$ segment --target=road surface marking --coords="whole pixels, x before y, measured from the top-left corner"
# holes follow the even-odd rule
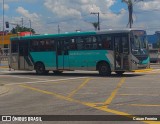
[[[23,84],[24,85],[18,85],[21,87],[35,91],[49,95],[51,95],[57,97],[57,98],[72,102],[84,105],[95,109],[110,113],[123,116],[129,118],[131,118],[136,117],[132,115],[127,113],[111,109],[110,109],[105,106],[98,106],[97,108],[96,104],[91,103],[87,102],[83,102],[72,98],[60,95],[56,93],[43,90],[28,86]],[[152,124],[150,123],[154,124],[158,124],[160,122],[150,121],[139,121],[142,122],[146,123],[148,124]]]
[[[108,107],[115,97],[119,89],[119,87],[120,89],[123,83],[124,83],[126,78],[122,78],[115,89],[113,91],[110,96],[104,103],[104,105],[108,105],[105,107]]]
[[[125,104],[121,103],[123,104],[116,104],[114,105],[121,106],[129,106],[142,107],[160,107],[160,104]]]
[[[90,78],[87,79],[80,85],[74,90],[70,93],[69,93],[68,97],[73,97],[74,95],[75,94],[82,88],[90,81]]]
[[[160,94],[117,94],[120,96],[160,96]]]
[[[17,85],[26,84],[30,84],[43,83],[48,82],[46,83],[51,82],[56,82],[61,81],[74,80],[88,78],[86,77],[78,77],[74,78],[67,78],[63,79],[49,80],[36,81],[30,82],[32,81],[28,82],[17,83],[7,84],[4,85]]]

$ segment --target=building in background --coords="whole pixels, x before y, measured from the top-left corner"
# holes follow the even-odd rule
[[[4,32],[4,36],[3,36],[3,31],[0,31],[0,48],[3,48],[4,47],[4,48],[8,48],[8,46],[10,44],[10,38],[13,37],[17,36],[17,34],[12,34],[7,32],[6,31]],[[4,38],[3,38],[4,37]]]
[[[20,32],[17,34],[15,34],[9,33],[5,31],[4,34],[4,39],[3,36],[3,31],[0,31],[0,48],[3,48],[4,45],[4,48],[8,48],[8,47],[10,43],[10,39],[11,37],[22,36],[28,36],[33,34],[30,32]]]
[[[160,63],[160,31],[156,31],[155,34],[151,35],[147,35],[148,42],[149,44],[149,48],[150,62],[153,63]]]
[[[147,35],[147,39],[149,44],[149,48],[152,49],[159,49],[160,47],[160,31],[156,31],[155,34],[151,35]]]

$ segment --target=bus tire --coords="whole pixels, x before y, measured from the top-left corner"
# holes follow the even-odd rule
[[[99,63],[98,67],[99,75],[103,76],[107,76],[111,75],[111,70],[109,64],[105,62],[101,62],[103,63]]]
[[[54,71],[52,72],[56,75],[58,75],[62,74],[63,71]]]
[[[114,72],[118,75],[124,75],[122,74],[126,71],[116,71]]]
[[[36,74],[41,75],[46,73],[45,67],[43,63],[39,62],[35,64],[35,66]]]

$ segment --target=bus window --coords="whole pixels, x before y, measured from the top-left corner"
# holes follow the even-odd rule
[[[50,51],[51,45],[50,44],[50,40],[46,40],[46,42],[45,47],[46,51]]]
[[[39,43],[39,50],[41,51],[45,51],[45,41],[44,40],[40,40]]]
[[[104,49],[111,49],[111,46],[112,38],[113,37],[104,35],[101,37],[102,47]]]
[[[50,40],[50,49],[51,51],[55,51],[56,45],[55,46],[55,42],[52,38],[52,40]]]
[[[78,37],[77,39],[76,37],[77,49],[79,50],[83,50],[84,48],[84,39],[80,37]]]
[[[11,44],[12,48],[11,46],[11,52],[14,53],[18,53],[18,42],[16,41],[12,41]]]
[[[64,55],[68,55],[68,51],[70,48],[70,40],[68,39],[66,39],[62,42],[64,42]]]
[[[76,50],[76,43],[74,38],[70,39],[70,50]]]
[[[123,48],[122,46],[123,52],[124,53],[129,53],[129,46],[128,37],[122,37],[122,44]]]
[[[54,40],[48,39],[45,41],[45,51],[55,51],[55,45],[54,42],[55,44]]]
[[[97,40],[95,36],[89,36],[85,38],[85,49],[89,50],[92,49],[97,49]]]
[[[32,40],[34,41],[30,41],[30,51],[33,52],[37,52],[38,50],[38,41],[36,40]]]

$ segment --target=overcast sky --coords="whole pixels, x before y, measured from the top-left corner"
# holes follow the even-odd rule
[[[60,26],[61,33],[68,32],[73,32],[77,30],[85,31],[94,30],[94,28],[91,23],[97,21],[97,16],[89,13],[94,12],[100,12],[100,19],[101,29],[114,29],[125,28],[128,22],[128,9],[126,4],[121,2],[121,0],[4,0],[5,4],[4,3],[5,13],[5,21],[9,21],[11,23],[15,23],[21,25],[22,23],[22,17],[23,19],[23,25],[29,28],[29,18],[32,22],[32,28],[34,28],[36,32],[41,34],[46,33],[57,33],[58,25]],[[149,34],[153,33],[158,30],[160,30],[160,0],[143,0],[143,2],[136,2],[133,4],[134,8],[133,19],[134,17],[134,23],[133,28],[139,28],[146,29]],[[2,16],[3,10],[1,5],[0,18],[0,27],[2,31]],[[11,25],[10,28],[14,28],[14,25]],[[0,0],[1,4],[2,6],[2,0]]]

